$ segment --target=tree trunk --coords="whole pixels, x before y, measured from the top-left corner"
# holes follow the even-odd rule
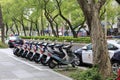
[[[93,61],[94,65],[97,65],[99,69],[99,73],[103,75],[105,77],[106,77],[110,76],[111,72],[111,67],[110,58],[107,56],[109,56],[108,53],[109,55],[107,45],[106,36],[103,31],[102,28],[102,26],[101,26],[99,17],[98,12],[96,9],[94,9],[93,14],[90,16],[92,16],[91,23],[91,38],[93,46],[93,54],[94,52],[93,57]]]
[[[6,27],[6,33],[5,31],[7,37],[8,33],[7,35],[8,31],[8,25],[9,24],[5,23]]]
[[[56,25],[56,36],[59,37],[59,32],[58,28],[58,24],[54,19],[54,21]]]
[[[15,20],[16,19],[12,19],[15,25],[17,32],[18,36],[19,35],[19,31],[18,26]]]
[[[61,0],[60,2],[57,0],[56,1],[58,8],[59,14],[62,19],[66,21],[66,22],[69,26],[69,28],[70,28],[74,38],[77,38],[77,34],[72,26],[71,22],[62,14],[61,8],[60,3],[61,5]]]
[[[116,0],[119,4],[120,4],[120,0]]]
[[[33,24],[32,26],[33,22],[31,19],[30,23],[31,21],[30,28],[29,36],[33,35],[32,34]]]
[[[71,23],[68,19],[63,16],[61,12],[60,13],[60,17],[61,15],[62,19],[66,21],[69,26],[69,28],[70,28],[74,38],[77,38],[77,34],[73,28]]]
[[[35,24],[37,32],[37,35],[40,36],[40,34],[38,26],[38,21],[36,20]]]
[[[57,36],[53,26],[53,21],[50,19],[48,14],[46,10],[45,13],[44,13],[46,18],[50,24],[50,26],[52,30],[52,34],[56,37]]]
[[[25,27],[23,22],[23,18],[21,21],[22,28],[23,26],[24,36],[26,36],[26,32]]]
[[[43,16],[43,10],[41,8],[41,29],[42,27],[41,31],[41,35],[45,35],[44,32],[44,27]]]
[[[102,6],[103,5],[105,4],[106,0],[100,0],[97,2],[96,2],[93,0],[78,0],[78,2],[84,14],[87,21],[87,22],[90,32],[92,44],[93,56],[93,62],[94,66],[98,66],[98,72],[102,75],[105,80],[106,77],[110,77],[112,72],[112,71],[109,55],[107,45],[106,36],[103,31],[100,21],[99,13]]]
[[[15,33],[15,32],[13,28],[13,24],[11,24],[10,29],[11,30],[14,35]]]

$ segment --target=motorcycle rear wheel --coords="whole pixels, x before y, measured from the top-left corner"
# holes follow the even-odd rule
[[[53,61],[55,60],[50,60],[48,64],[49,68],[53,69],[54,68],[58,65]]]
[[[28,52],[29,51],[25,51],[22,55],[21,53],[21,57],[24,58],[25,58]]]
[[[37,59],[39,59],[39,55],[35,54],[33,58],[36,63],[39,63],[41,61]]]
[[[27,57],[27,60],[28,58],[31,62],[33,60],[32,56],[34,55],[32,54],[34,53],[30,52]]]
[[[43,56],[40,61],[42,65],[46,66],[48,64],[45,62],[47,57],[45,56]]]
[[[13,53],[15,56],[19,50],[18,48],[14,50]]]
[[[18,57],[22,55],[21,54],[25,51],[23,49],[19,51],[16,53],[16,57],[17,55]]]

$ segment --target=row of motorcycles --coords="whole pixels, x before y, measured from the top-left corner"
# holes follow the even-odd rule
[[[64,42],[61,44],[56,43],[56,41],[52,42],[48,41],[49,42],[45,41],[41,42],[25,41],[23,45],[17,44],[15,44],[15,46],[13,50],[13,54],[19,57],[25,58],[31,61],[35,61],[36,63],[40,63],[44,65],[48,65],[50,69],[51,68],[52,69],[56,67],[57,66],[65,65],[69,65],[69,64],[73,67],[77,66],[80,62],[78,56],[74,54],[74,51],[73,53],[71,49],[72,45],[72,42],[69,43],[71,44],[64,44]]]

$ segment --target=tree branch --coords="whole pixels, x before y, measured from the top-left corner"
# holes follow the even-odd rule
[[[82,26],[78,28],[77,33],[77,35],[80,29],[85,27],[84,24],[86,20],[85,18],[84,20],[80,25]]]
[[[120,4],[120,0],[116,0],[119,4]]]
[[[100,18],[105,14],[106,10],[105,8],[104,11],[101,13]]]
[[[101,7],[105,4],[106,0],[99,0],[97,4],[98,11],[100,11]]]

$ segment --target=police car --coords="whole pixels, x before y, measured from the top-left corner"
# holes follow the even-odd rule
[[[108,50],[112,65],[113,69],[115,68],[115,69],[119,67],[120,63],[120,40],[108,40],[107,42],[108,46]],[[88,64],[92,64],[93,62],[93,55],[92,48],[92,44],[90,44],[92,43],[88,44],[83,47],[76,50],[75,51],[74,53],[78,56],[76,57],[79,57],[79,62],[80,60],[79,65]]]

